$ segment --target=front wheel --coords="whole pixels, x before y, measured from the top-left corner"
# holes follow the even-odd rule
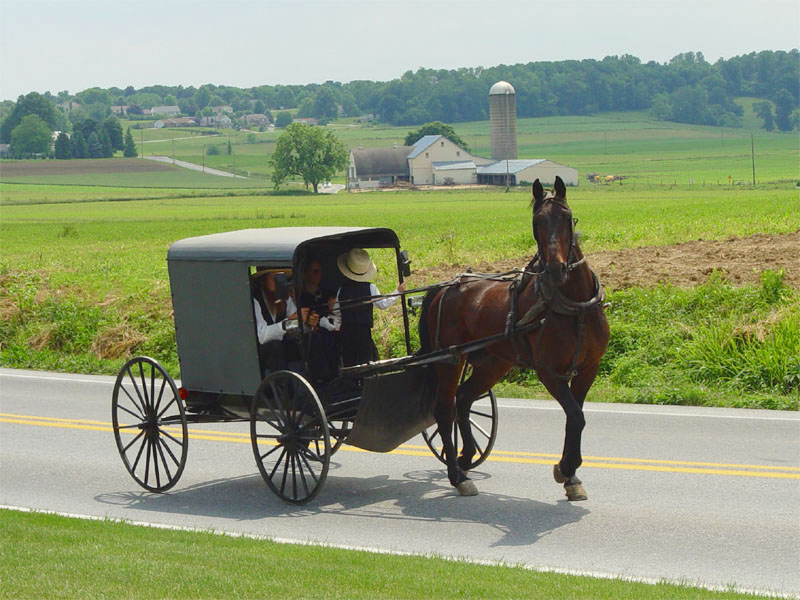
[[[323,407],[313,388],[302,376],[290,371],[277,371],[267,376],[262,382],[253,399],[250,416],[252,445],[258,468],[263,478],[271,490],[284,501],[293,504],[304,504],[311,501],[319,492],[327,476],[330,462],[331,448],[328,424]]]
[[[112,399],[112,417],[114,434],[119,453],[129,473],[138,484],[149,491],[160,492],[168,490],[177,483],[185,467],[188,450],[188,436],[187,421],[183,404],[174,381],[159,363],[152,358],[139,356],[132,359],[123,366],[115,382]]]

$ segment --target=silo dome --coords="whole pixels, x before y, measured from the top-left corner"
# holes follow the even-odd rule
[[[505,81],[499,81],[493,85],[490,89],[489,95],[496,95],[515,94],[515,90],[513,86],[509,83]]]
[[[489,97],[490,121],[491,151],[491,158],[497,160],[517,159],[516,114],[515,91],[512,85],[505,81],[499,81],[490,88]]]

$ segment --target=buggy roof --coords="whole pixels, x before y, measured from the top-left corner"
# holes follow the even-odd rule
[[[167,253],[168,261],[184,260],[195,261],[226,261],[247,262],[252,264],[267,263],[286,265],[292,264],[298,248],[313,242],[328,242],[345,244],[351,247],[379,248],[383,247],[392,248],[399,246],[398,238],[393,230],[385,228],[324,227],[287,227],[283,228],[248,229],[207,235],[183,239],[172,244]]]

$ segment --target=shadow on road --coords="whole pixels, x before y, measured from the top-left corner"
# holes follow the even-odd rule
[[[552,503],[482,491],[478,496],[463,498],[450,486],[444,470],[422,470],[406,473],[400,479],[382,475],[368,478],[340,477],[329,475],[319,496],[308,505],[296,506],[286,504],[272,494],[258,474],[209,481],[187,487],[177,487],[164,494],[130,491],[102,494],[94,498],[99,502],[124,508],[126,512],[145,511],[247,521],[268,520],[281,517],[310,518],[321,515],[375,519],[379,528],[383,523],[394,522],[394,527],[405,522],[456,523],[488,526],[500,536],[491,546],[514,546],[529,545],[565,525],[577,522],[590,513],[587,508],[564,500]],[[480,489],[480,481],[489,479],[491,475],[475,471],[470,474]],[[141,520],[141,516],[123,514],[124,519]],[[554,494],[559,489],[553,484]]]

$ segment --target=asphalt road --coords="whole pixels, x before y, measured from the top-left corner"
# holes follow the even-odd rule
[[[800,595],[800,414],[767,411],[591,404],[587,406],[583,449],[584,465],[579,472],[590,500],[569,504],[550,472],[563,443],[563,415],[554,401],[500,399],[500,434],[491,458],[472,474],[481,494],[470,498],[459,497],[449,485],[443,468],[418,437],[391,454],[379,455],[345,447],[336,454],[321,495],[308,506],[288,506],[272,496],[256,469],[245,424],[193,426],[186,470],[177,485],[166,494],[151,494],[139,488],[127,473],[117,453],[110,425],[111,378],[0,369],[0,505],[270,536],[274,538],[515,563],[565,571],[671,581]]]

